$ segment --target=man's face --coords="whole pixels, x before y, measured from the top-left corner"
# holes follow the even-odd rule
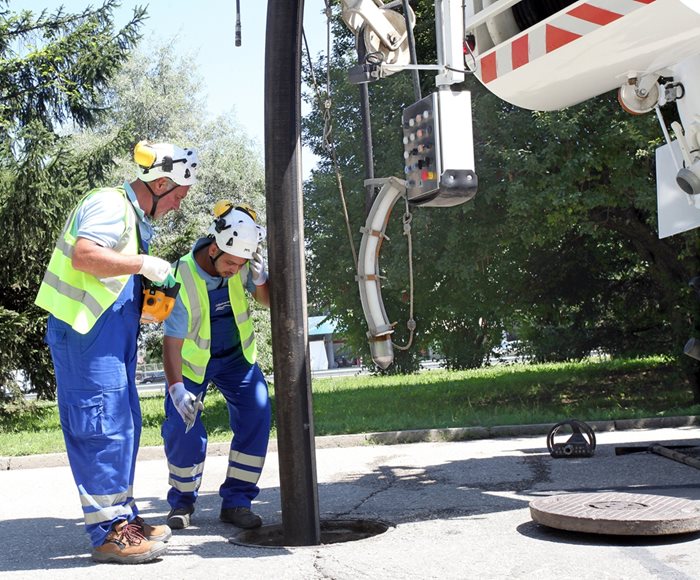
[[[214,266],[218,275],[224,278],[228,278],[234,276],[248,261],[247,259],[231,255],[226,253],[222,253],[219,258],[214,260]],[[219,249],[214,242],[210,247],[210,256],[214,259],[219,253]]]
[[[160,198],[157,205],[154,219],[161,217],[171,211],[179,209],[181,203],[189,193],[190,185],[180,186],[168,178],[162,178],[154,182],[155,186],[154,191]]]

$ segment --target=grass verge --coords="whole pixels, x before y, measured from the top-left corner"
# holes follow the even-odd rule
[[[433,428],[553,423],[569,418],[587,421],[700,414],[700,405],[693,405],[691,388],[682,376],[676,361],[662,357],[649,357],[638,359],[533,365],[514,365],[455,372],[435,370],[404,376],[374,376],[368,375],[314,380],[312,385],[315,435],[328,435]],[[0,415],[0,455],[15,456],[64,451],[64,446],[55,403],[38,403],[29,411]],[[203,418],[211,442],[228,441],[231,437],[225,400],[213,387],[208,393]],[[163,417],[163,395],[142,396],[141,402],[143,421],[142,445],[161,445],[160,428]],[[275,432],[273,411],[273,438]]]

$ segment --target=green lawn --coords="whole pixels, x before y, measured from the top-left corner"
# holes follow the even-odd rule
[[[433,428],[552,423],[574,417],[583,421],[700,414],[700,405],[693,405],[691,388],[680,375],[677,362],[660,356],[641,359],[536,365],[514,365],[455,372],[432,370],[413,375],[383,377],[367,375],[328,379],[315,379],[312,383],[315,435],[325,435]],[[22,455],[64,451],[55,403],[41,403],[30,413],[0,416],[0,455]],[[203,418],[212,442],[230,440],[226,407],[222,396],[212,388],[207,396]],[[161,445],[160,426],[163,416],[163,395],[142,396],[143,426],[142,445]]]

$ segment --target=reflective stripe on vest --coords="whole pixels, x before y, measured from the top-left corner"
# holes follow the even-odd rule
[[[183,343],[182,352],[183,365],[182,374],[191,380],[200,383],[204,380],[207,365],[210,358],[211,342],[210,304],[206,283],[197,272],[194,256],[191,252],[180,260],[177,276],[182,285],[181,298],[188,314],[188,332]],[[248,270],[242,269],[228,280],[228,291],[234,318],[239,332],[243,354],[247,361],[251,364],[255,363],[257,351],[252,319],[240,275]]]
[[[124,221],[124,231],[117,244],[113,249],[121,254],[134,255],[138,253],[138,237],[136,233],[137,224],[134,210],[123,188],[105,188],[89,191],[76,206],[66,222],[51,257],[48,267],[36,298],[35,304],[71,326],[77,332],[84,334],[90,331],[99,317],[114,303],[129,279],[130,275],[100,278],[73,268],[72,259],[77,237],[76,217],[78,210],[88,198],[99,192],[110,191],[120,195],[125,202]]]

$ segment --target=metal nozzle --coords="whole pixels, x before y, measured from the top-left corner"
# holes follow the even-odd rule
[[[693,358],[700,361],[700,340],[694,338],[690,338],[686,344],[684,348],[684,354]]]
[[[369,342],[372,359],[377,366],[383,370],[387,369],[394,361],[393,347],[390,333],[382,336],[370,338]]]

